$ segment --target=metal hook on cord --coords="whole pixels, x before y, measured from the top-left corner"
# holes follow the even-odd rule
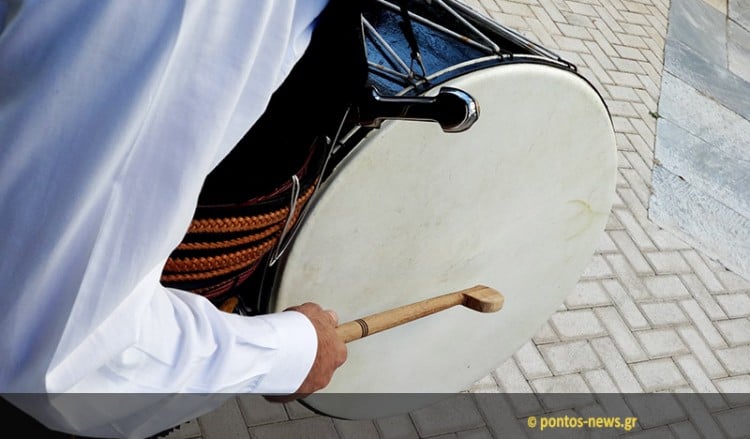
[[[348,107],[344,113],[335,136],[333,140],[326,136],[326,142],[328,149],[327,153],[319,174],[318,181],[314,183],[315,187],[311,196],[307,201],[295,225],[292,224],[301,190],[301,186],[299,178],[296,174],[291,177],[292,181],[292,191],[289,210],[286,221],[278,240],[269,258],[268,267],[273,266],[283,255],[291,243],[299,227],[311,204],[312,197],[318,190],[321,184],[333,152],[334,148],[340,137],[342,129],[352,107]]]

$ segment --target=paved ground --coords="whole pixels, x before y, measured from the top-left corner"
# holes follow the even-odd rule
[[[465,438],[534,436],[538,432],[525,427],[528,415],[550,412],[558,414],[638,416],[640,425],[631,433],[640,437],[749,437],[750,395],[750,283],[651,222],[648,213],[665,42],[670,7],[668,0],[470,0],[470,5],[555,51],[578,66],[604,96],[614,117],[620,161],[616,203],[600,246],[573,293],[529,343],[453,403],[377,421],[340,421],[314,415],[299,404],[272,405],[255,396],[234,398],[218,410],[185,424],[172,438],[286,438],[290,437],[391,438],[426,437]],[[586,398],[591,392],[648,394],[667,392],[668,400],[641,404],[624,404],[624,399]],[[571,405],[544,396],[554,392],[583,394]],[[700,0],[726,15],[728,0]],[[711,397],[684,397],[683,392],[714,393]],[[750,18],[738,14],[737,24],[750,27]],[[596,430],[594,436],[624,432]],[[492,399],[480,398],[482,392],[495,393]],[[581,429],[563,433],[584,436]]]

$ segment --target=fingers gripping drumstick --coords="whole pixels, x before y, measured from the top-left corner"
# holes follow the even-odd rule
[[[439,312],[457,305],[463,305],[471,309],[484,313],[495,312],[502,308],[504,297],[500,292],[485,286],[480,285],[470,288],[439,296],[372,315],[342,324],[337,327],[337,332],[339,336],[345,343],[410,322],[417,319]]]

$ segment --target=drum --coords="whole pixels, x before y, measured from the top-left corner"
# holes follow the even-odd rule
[[[362,117],[363,108],[353,108],[335,141],[329,168],[280,259],[266,272],[264,309],[272,313],[303,302],[315,302],[337,311],[342,322],[481,283],[501,291],[506,299],[502,311],[483,315],[459,306],[348,344],[348,359],[325,390],[304,399],[305,404],[324,415],[348,419],[363,419],[403,413],[435,399],[435,394],[462,392],[490,373],[532,337],[572,291],[601,238],[613,201],[616,176],[616,151],[614,131],[606,105],[593,86],[577,73],[574,66],[511,30],[452,0],[395,2],[379,1],[367,6],[362,16],[364,44],[370,70],[368,82],[380,95],[405,98],[437,96],[441,89],[464,91],[478,107],[478,116],[471,127],[447,134],[439,124],[420,121]],[[385,394],[425,394],[396,403]]]

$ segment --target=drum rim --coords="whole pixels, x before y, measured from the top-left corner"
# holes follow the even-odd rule
[[[406,87],[395,95],[400,96],[409,96],[422,94],[437,87],[441,84],[446,82],[482,69],[509,64],[516,64],[521,63],[546,65],[564,70],[569,71],[580,76],[584,79],[577,71],[575,66],[560,60],[545,57],[538,55],[517,54],[513,55],[490,55],[465,61],[447,67],[431,74],[419,81]],[[378,70],[373,74],[379,74]],[[592,87],[594,86],[587,80]]]

